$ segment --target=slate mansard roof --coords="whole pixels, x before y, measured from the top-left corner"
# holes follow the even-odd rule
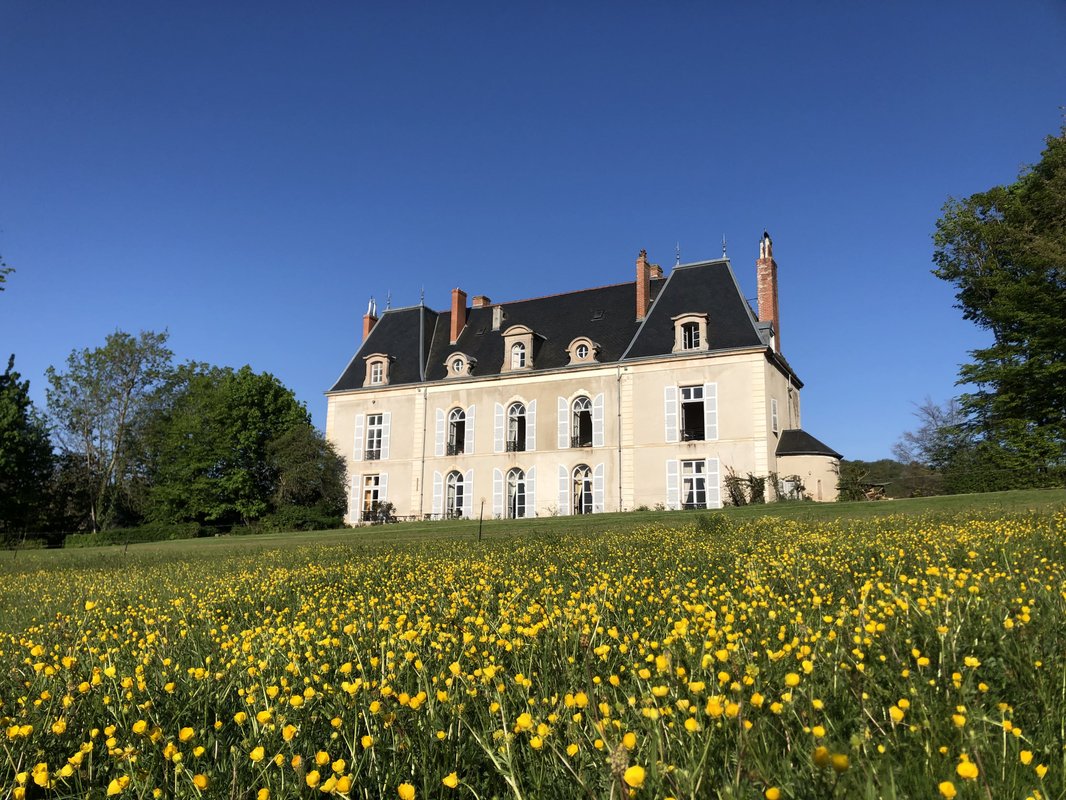
[[[420,306],[385,311],[330,392],[344,392],[363,388],[366,355],[384,353],[391,359],[389,386],[446,379],[446,364],[452,354],[461,353],[476,361],[472,379],[501,374],[505,356],[504,332],[515,325],[525,325],[535,333],[532,357],[533,373],[564,368],[569,365],[568,345],[577,337],[587,337],[598,345],[597,362],[602,364],[671,355],[674,344],[674,317],[686,313],[707,313],[708,353],[767,346],[765,326],[760,324],[743,296],[727,259],[675,266],[667,278],[652,278],[650,287],[651,307],[643,320],[636,320],[636,282],[626,283],[525,300],[469,308],[466,325],[455,344],[449,344],[451,311],[439,312]],[[768,354],[799,386],[803,386],[779,354]],[[498,330],[492,330],[495,306],[501,306],[505,316]]]

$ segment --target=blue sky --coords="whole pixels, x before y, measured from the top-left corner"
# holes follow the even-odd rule
[[[168,329],[177,358],[252,368],[279,376],[324,426],[326,391],[354,353],[368,296],[414,305],[423,286],[428,306],[447,309],[452,286],[502,301],[631,280],[638,250],[669,267],[678,241],[685,262],[719,256],[723,234],[742,288],[753,298],[758,237],[770,230],[780,271],[782,349],[804,381],[803,427],[851,458],[885,458],[926,394],[941,402],[954,394],[957,367],[985,338],[954,310],[951,287],[930,276],[933,228],[944,200],[1012,181],[1061,124],[1066,97],[1066,8],[1063,2],[603,3],[74,3],[4,0],[0,6],[0,253],[15,270],[0,298],[0,352],[12,352],[38,403],[44,406],[44,370],[77,348],[98,346],[111,330]]]

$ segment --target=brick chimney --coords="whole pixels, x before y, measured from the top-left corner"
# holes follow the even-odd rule
[[[772,322],[776,339],[775,348],[779,353],[781,349],[781,336],[778,297],[777,264],[773,257],[772,241],[768,233],[764,231],[760,244],[759,257],[756,263],[757,271],[758,305],[758,317],[760,322]]]
[[[653,279],[663,279],[663,271],[662,267],[658,264],[651,264],[650,267],[650,277]]]
[[[641,249],[636,262],[636,320],[642,320],[646,316],[650,303],[650,290],[651,268],[648,262],[646,250]]]
[[[465,292],[458,288],[454,288],[452,292],[451,314],[450,343],[455,344],[466,324],[467,312],[466,302],[467,296]]]
[[[363,318],[363,340],[365,341],[378,320],[376,313],[376,302],[371,298],[366,313]]]
[[[491,305],[491,301],[489,297],[484,295],[475,296],[472,300],[472,308],[479,308]]]

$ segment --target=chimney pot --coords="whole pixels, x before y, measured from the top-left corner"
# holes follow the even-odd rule
[[[472,300],[472,308],[479,308],[491,305],[491,300],[488,296],[481,295],[475,296]]]

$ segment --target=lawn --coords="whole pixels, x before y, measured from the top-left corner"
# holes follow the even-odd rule
[[[1063,797],[1066,750],[1066,493],[1058,491],[823,506],[797,504],[701,513],[646,513],[485,523],[481,542],[472,522],[419,523],[315,534],[235,537],[77,550],[4,552],[0,567],[0,702],[5,764],[0,769],[0,797],[198,797],[607,798]]]

